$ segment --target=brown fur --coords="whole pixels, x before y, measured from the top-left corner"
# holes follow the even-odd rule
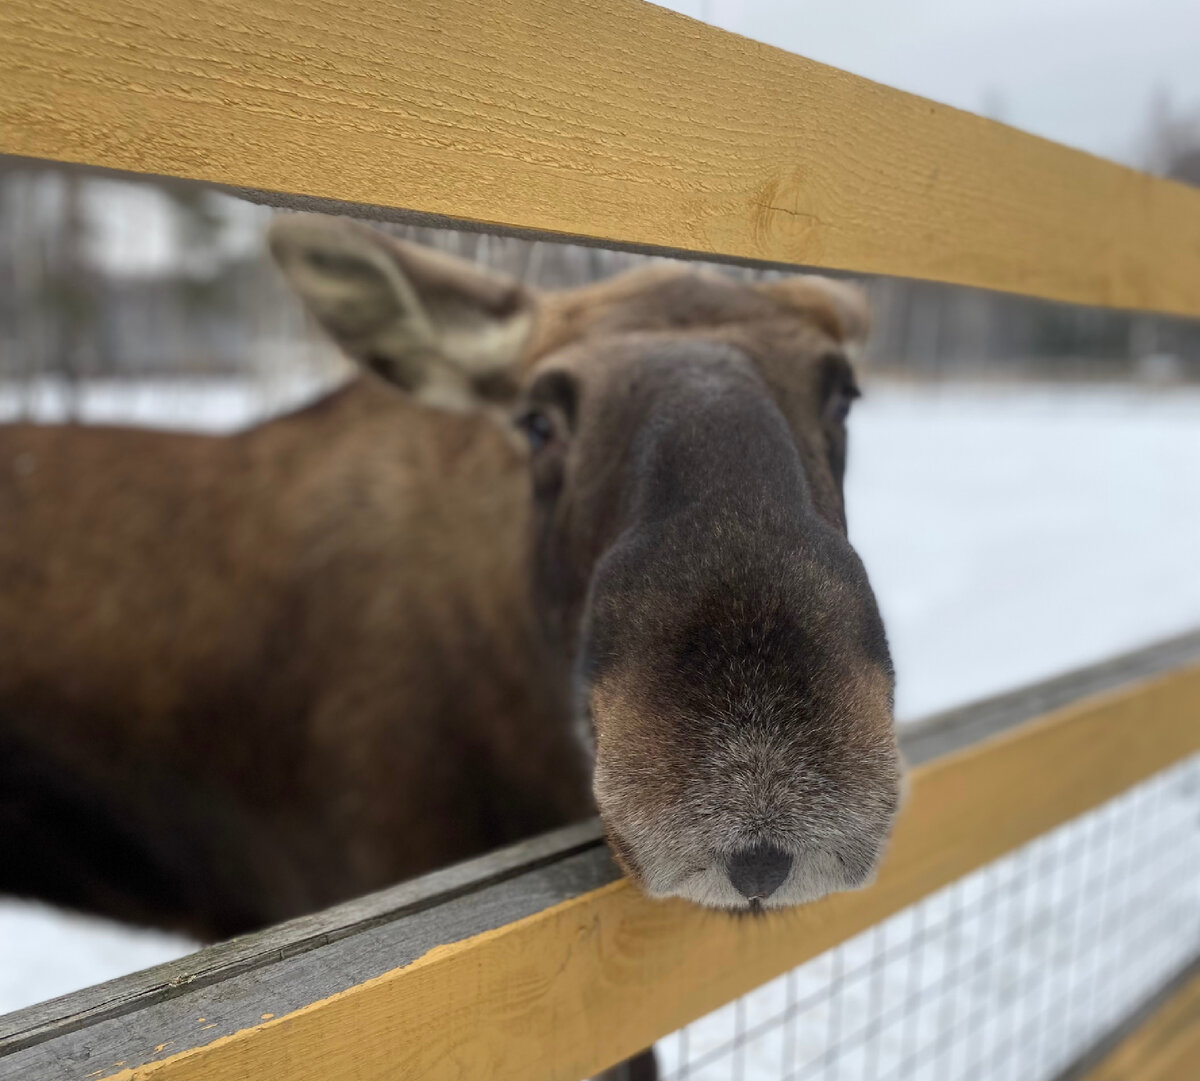
[[[129,833],[153,835],[154,860],[202,864],[169,868],[198,893],[177,913],[110,907],[113,916],[154,917],[206,936],[266,923],[347,897],[586,813],[585,763],[561,721],[565,707],[521,584],[523,478],[519,453],[496,427],[422,408],[380,381],[363,379],[308,410],[227,439],[107,429],[1,428],[0,633],[0,740],[42,756],[81,789],[77,810],[94,809]],[[19,776],[0,795],[0,806],[19,820],[21,791]],[[88,813],[55,823],[63,836],[88,828]],[[56,863],[56,844],[47,844],[35,858]],[[206,879],[230,880],[210,899]],[[119,883],[119,866],[93,868]],[[195,792],[194,808],[173,802]]]
[[[0,888],[215,937],[295,915],[590,813],[588,754],[571,719],[590,720],[597,754],[596,793],[619,858],[654,893],[642,863],[667,839],[688,851],[684,810],[715,822],[696,850],[718,860],[756,836],[787,844],[799,859],[853,865],[838,882],[853,886],[870,875],[895,809],[898,771],[890,714],[891,668],[868,583],[846,541],[840,478],[846,439],[836,408],[852,387],[843,348],[865,331],[865,310],[847,288],[806,278],[756,287],[674,270],[644,271],[584,289],[542,296],[347,223],[293,217],[274,231],[276,257],[331,333],[373,372],[300,412],[224,439],[98,428],[0,426]],[[532,455],[507,418],[532,408],[552,434]],[[713,771],[743,769],[745,802]],[[663,836],[646,840],[648,820],[663,822]],[[827,867],[812,889],[836,888]]]

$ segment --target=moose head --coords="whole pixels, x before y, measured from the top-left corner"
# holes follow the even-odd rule
[[[539,293],[507,278],[345,220],[311,216],[278,217],[269,234],[273,254],[308,307],[346,354],[381,379],[435,409],[468,412],[511,433],[513,468],[527,471],[526,503],[512,512],[527,531],[528,600],[571,681],[570,699],[593,757],[593,792],[612,850],[627,874],[653,897],[676,896],[728,911],[787,906],[870,881],[900,802],[901,770],[892,717],[893,675],[884,630],[865,570],[847,539],[842,483],[847,449],[846,419],[857,390],[848,356],[867,333],[866,303],[853,287],[813,276],[754,284],[661,265],[578,289]]]

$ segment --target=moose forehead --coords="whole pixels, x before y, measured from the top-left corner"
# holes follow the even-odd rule
[[[707,333],[735,340],[754,354],[768,356],[783,347],[789,352],[813,351],[865,337],[867,315],[861,299],[852,289],[826,279],[796,278],[750,285],[713,274],[676,267],[651,267],[573,290],[542,295],[541,315],[528,345],[527,363],[532,364],[569,343],[637,332],[662,333],[680,337]]]
[[[544,295],[524,364],[527,400],[535,406],[557,406],[574,429],[579,411],[589,414],[583,426],[592,440],[612,449],[650,416],[693,415],[692,435],[699,437],[697,410],[714,395],[719,399],[719,430],[705,430],[713,450],[735,454],[748,443],[747,423],[761,427],[771,414],[787,424],[816,509],[832,524],[844,529],[841,478],[845,449],[843,427],[826,409],[831,398],[858,394],[844,347],[866,331],[859,295],[828,281],[801,278],[753,285],[673,267],[646,269],[573,291]],[[768,457],[750,451],[744,463],[747,470],[769,470]]]

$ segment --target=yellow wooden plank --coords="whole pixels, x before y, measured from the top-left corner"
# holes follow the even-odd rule
[[[914,771],[909,797],[876,885],[759,920],[731,918],[677,902],[652,902],[621,881],[494,931],[434,949],[412,964],[261,1025],[116,1076],[164,1081],[232,1081],[259,1076],[305,1081],[400,1078],[572,1079],[577,1081],[845,939],[981,865],[1109,798],[1200,748],[1200,672],[1200,665],[1067,707],[1012,732]]]
[[[1086,1081],[1197,1081],[1200,1077],[1200,972],[1197,972],[1132,1033],[1086,1075]]]
[[[942,280],[1075,302],[1200,316],[1200,193],[724,32],[635,0],[267,0],[6,0],[0,7],[0,152],[437,214],[480,222],[704,253]]]

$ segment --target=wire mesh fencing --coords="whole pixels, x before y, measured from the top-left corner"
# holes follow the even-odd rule
[[[680,1030],[657,1044],[664,1077],[670,1080],[949,1081],[971,1078],[1023,1081],[1054,1077],[1200,954],[1200,759],[1197,755],[940,891],[847,942]]]

